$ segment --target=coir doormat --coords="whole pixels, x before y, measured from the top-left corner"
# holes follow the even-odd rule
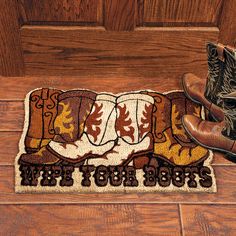
[[[189,114],[204,118],[204,111],[200,106],[187,99],[182,92],[175,91],[164,94],[151,91],[139,91],[114,95],[109,93],[97,93],[87,90],[78,90],[62,91],[50,88],[42,88],[30,92],[27,96],[25,102],[25,122],[24,129],[19,146],[20,150],[15,163],[16,192],[134,192],[170,192],[174,191],[195,192],[216,192],[216,185],[214,173],[211,166],[212,152],[196,144],[188,137],[183,128],[181,121],[182,115]]]

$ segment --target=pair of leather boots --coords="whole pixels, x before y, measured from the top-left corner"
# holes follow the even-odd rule
[[[186,96],[195,102],[203,105],[208,112],[209,120],[203,120],[192,115],[185,115],[182,120],[185,130],[195,142],[207,148],[224,152],[228,154],[228,158],[236,157],[236,79],[236,58],[235,49],[221,44],[208,43],[207,47],[208,59],[208,75],[207,80],[201,79],[192,74],[185,74],[183,78],[183,86]]]
[[[108,165],[119,165],[136,156],[150,152],[153,146],[151,130],[152,111],[153,107],[154,99],[150,96],[146,94],[134,93],[123,94],[118,97],[110,94],[103,93],[97,94],[91,91],[85,90],[73,90],[64,92],[58,91],[57,102],[53,108],[46,104],[39,106],[42,101],[43,94],[36,102],[37,109],[32,101],[34,101],[35,94],[45,90],[45,89],[33,93],[30,98],[31,104],[29,128],[25,141],[26,150],[28,153],[22,154],[19,160],[19,164],[35,164],[42,165],[64,163],[70,163],[77,164],[81,163],[86,159],[89,164],[94,164],[98,165],[100,163]],[[47,133],[49,130],[49,125],[47,121],[45,124],[45,116],[50,114],[44,111],[47,107],[52,108],[51,122],[54,118],[53,125],[54,135],[51,140],[44,137],[40,134],[47,128]],[[40,138],[38,138],[40,144],[33,146],[32,135],[38,133]],[[38,119],[40,122],[33,126],[30,121],[34,122]],[[34,130],[39,128],[40,131]],[[124,156],[127,160],[123,160]]]

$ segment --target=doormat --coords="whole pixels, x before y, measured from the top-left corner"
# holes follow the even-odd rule
[[[30,92],[25,98],[25,121],[23,133],[19,145],[20,150],[15,163],[15,192],[74,192],[83,193],[90,192],[94,193],[103,192],[216,192],[216,181],[211,163],[213,156],[211,151],[194,143],[184,131],[181,120],[183,115],[190,114],[204,118],[204,109],[186,98],[182,91],[174,91],[163,94],[152,91],[138,91],[119,94],[115,95],[110,93],[97,93],[87,90],[76,90],[62,91],[50,88],[42,88]]]

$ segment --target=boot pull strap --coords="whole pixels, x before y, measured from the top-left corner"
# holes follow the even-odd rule
[[[224,57],[224,52],[225,46],[223,44],[219,43],[217,45],[218,58],[222,61],[224,62],[225,58]]]

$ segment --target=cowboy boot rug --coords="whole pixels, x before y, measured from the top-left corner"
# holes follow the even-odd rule
[[[200,104],[188,99],[182,91],[174,91],[162,94],[154,91],[134,91],[120,94],[102,93],[80,89],[65,91],[49,88],[39,88],[27,94],[25,101],[25,120],[23,133],[19,145],[19,151],[15,163],[15,190],[20,193],[29,192],[75,192],[79,193],[96,192],[216,192],[216,182],[213,168],[211,166],[213,155],[212,151],[194,141],[182,124],[183,117],[192,116],[205,120],[205,110]]]

